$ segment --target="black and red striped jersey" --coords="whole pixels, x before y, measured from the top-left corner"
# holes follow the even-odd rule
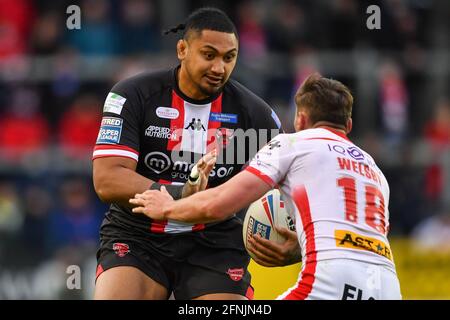
[[[253,157],[256,151],[281,131],[281,125],[274,111],[264,101],[232,78],[225,84],[221,91],[205,100],[193,100],[182,93],[177,84],[177,68],[169,70],[143,73],[117,83],[108,95],[104,105],[102,120],[92,159],[103,157],[125,157],[133,159],[137,162],[136,172],[148,178],[161,183],[182,184],[186,182],[192,166],[205,154],[214,148],[218,150],[218,160],[210,176],[208,187],[213,187],[223,183],[241,171],[242,167]],[[170,221],[153,221],[147,217],[134,215],[130,209],[111,203],[110,213],[128,225],[146,229],[152,232],[167,233],[177,233],[203,229],[205,225],[195,225]]]

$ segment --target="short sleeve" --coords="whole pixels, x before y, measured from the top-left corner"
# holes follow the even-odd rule
[[[279,133],[283,133],[281,122],[275,111],[267,105],[264,105],[260,110],[259,114],[253,117],[254,127],[258,129],[266,129],[270,130],[268,135],[269,141],[279,134]]]
[[[127,80],[124,80],[115,85],[108,94],[105,100],[103,111],[103,115],[95,147],[94,148],[93,158],[116,156],[131,158],[138,162],[139,154],[139,136],[141,105],[133,83]]]
[[[280,134],[272,140],[259,151],[252,160],[246,170],[256,175],[273,187],[283,180],[292,163],[294,155],[292,151],[289,147],[287,136],[286,134]]]

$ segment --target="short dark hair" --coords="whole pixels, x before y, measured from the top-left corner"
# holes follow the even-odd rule
[[[198,9],[191,13],[184,23],[178,25],[165,31],[163,34],[176,33],[181,30],[183,30],[182,37],[186,39],[186,35],[192,30],[198,32],[205,30],[209,30],[228,33],[234,33],[237,39],[238,37],[237,29],[234,24],[228,16],[221,10],[216,8],[210,7],[204,7]]]
[[[348,119],[351,118],[353,102],[353,97],[349,89],[343,84],[336,80],[326,78],[317,73],[314,73],[305,80],[298,90],[295,96],[295,102],[298,108],[306,108],[313,124],[319,121],[325,121],[340,125],[346,126]]]

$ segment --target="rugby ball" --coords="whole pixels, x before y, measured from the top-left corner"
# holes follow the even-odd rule
[[[283,243],[286,239],[274,229],[274,226],[286,228],[295,232],[295,226],[294,222],[287,212],[285,208],[284,202],[278,189],[272,189],[259,199],[251,204],[247,210],[243,224],[243,241],[249,255],[254,258],[252,253],[248,249],[248,241],[253,234],[258,234],[263,238],[279,243]]]

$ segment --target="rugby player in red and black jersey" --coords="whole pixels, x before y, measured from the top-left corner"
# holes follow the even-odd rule
[[[172,221],[154,221],[145,216],[133,214],[128,200],[148,189],[159,189],[163,183],[174,198],[185,197],[208,186],[213,187],[223,183],[238,173],[254,153],[281,130],[279,121],[273,110],[261,99],[238,82],[229,78],[235,66],[238,53],[238,36],[234,25],[222,11],[212,8],[203,8],[191,13],[186,22],[168,31],[182,31],[183,35],[177,44],[177,54],[181,65],[169,70],[141,74],[117,83],[106,98],[101,126],[93,155],[93,179],[95,189],[100,199],[111,204],[100,230],[101,243],[97,255],[98,260],[95,299],[166,299],[173,293],[175,299],[239,299],[252,298],[253,291],[247,269],[249,258],[243,244],[241,220],[235,216],[222,222],[211,224],[189,224]],[[234,135],[240,130],[245,132],[249,130],[265,131],[266,137],[250,153],[248,143],[244,149],[244,161],[239,161],[241,143],[233,143]],[[189,172],[197,162],[200,167],[202,182],[196,185],[188,183]],[[216,161],[220,154],[226,161]],[[226,157],[229,152],[234,152],[231,157]]]

